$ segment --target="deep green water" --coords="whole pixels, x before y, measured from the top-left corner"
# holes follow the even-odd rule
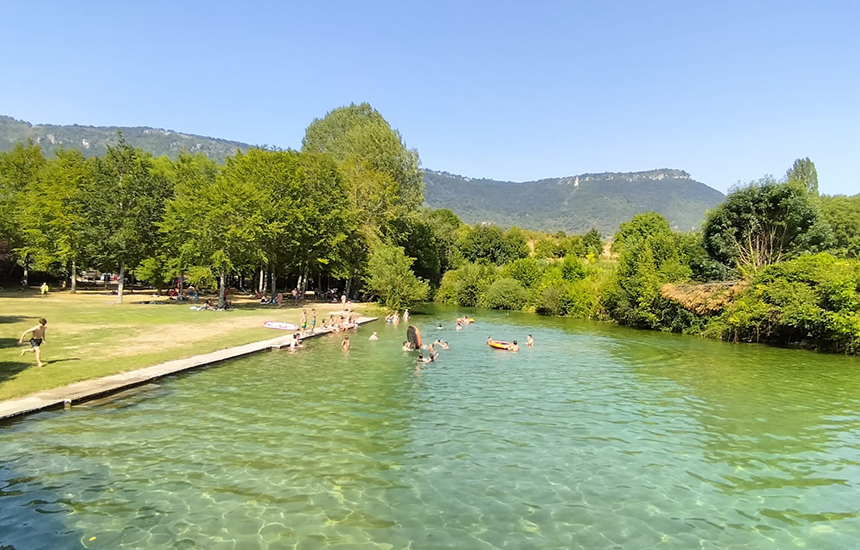
[[[492,312],[474,312],[479,322],[458,333],[453,330],[454,309],[437,309],[430,315],[413,317],[427,340],[440,336],[452,345],[435,364],[416,373],[414,357],[400,350],[406,327],[375,323],[352,335],[354,349],[344,354],[336,337],[312,341],[304,351],[266,353],[163,381],[121,399],[38,415],[0,427],[0,548],[198,548],[627,549],[856,549],[860,543],[860,359],[748,345],[731,345],[689,337],[634,331],[608,325]],[[487,336],[524,341],[530,331],[538,344],[517,354],[490,350],[484,343]],[[367,342],[371,329],[380,331],[381,341]]]

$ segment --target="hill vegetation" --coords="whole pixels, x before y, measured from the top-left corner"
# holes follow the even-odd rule
[[[603,234],[613,234],[623,222],[640,213],[652,211],[662,214],[675,230],[686,231],[698,229],[705,217],[705,212],[719,204],[725,198],[722,193],[692,179],[688,173],[680,170],[661,169],[643,172],[587,174],[521,183],[469,178],[444,172],[425,170],[426,201],[432,208],[449,208],[467,223],[493,223],[505,226],[516,226],[539,230],[584,233],[594,226]]]

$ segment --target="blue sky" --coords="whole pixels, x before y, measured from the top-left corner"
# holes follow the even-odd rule
[[[379,110],[421,156],[423,166],[470,176],[520,181],[588,172],[645,170],[663,167],[685,169],[696,179],[719,189],[770,174],[782,176],[795,158],[809,156],[817,165],[822,193],[860,193],[860,1],[767,1],[445,2],[53,2],[0,0],[0,113],[37,123],[152,126],[248,142],[298,148],[307,124],[339,105],[367,101]]]

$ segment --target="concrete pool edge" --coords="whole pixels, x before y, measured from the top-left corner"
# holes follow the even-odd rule
[[[132,388],[166,376],[199,368],[266,350],[281,349],[288,346],[293,337],[291,332],[286,335],[182,359],[178,359],[126,372],[74,383],[54,389],[41,391],[21,397],[0,402],[0,423],[37,412],[77,404]],[[359,317],[356,322],[361,325],[378,320],[378,317]],[[306,335],[303,340],[329,334],[331,330],[326,330]]]

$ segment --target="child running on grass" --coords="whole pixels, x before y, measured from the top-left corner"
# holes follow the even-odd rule
[[[29,341],[31,348],[22,350],[21,354],[23,357],[24,353],[31,352],[35,353],[36,360],[39,367],[43,366],[40,353],[40,347],[43,342],[46,342],[46,319],[40,318],[39,324],[23,332],[19,340],[19,344],[23,344],[23,340],[27,333],[31,333],[31,337]]]

